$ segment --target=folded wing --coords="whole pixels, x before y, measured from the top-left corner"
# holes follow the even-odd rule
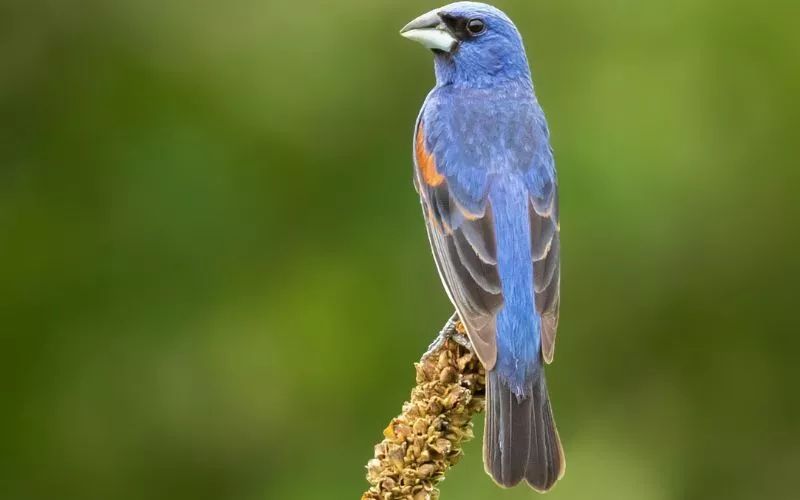
[[[485,200],[471,200],[473,210],[477,207],[479,211],[468,211],[455,197],[444,174],[438,170],[435,159],[426,147],[423,126],[420,122],[415,143],[415,184],[422,200],[428,234],[438,271],[449,296],[456,308],[479,358],[487,369],[491,369],[496,361],[495,326],[495,317],[503,302],[497,268],[495,243],[490,206]]]

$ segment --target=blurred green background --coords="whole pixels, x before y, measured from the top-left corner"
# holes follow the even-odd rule
[[[227,0],[0,0],[0,497],[4,500],[75,499],[357,499],[366,487],[364,467],[386,424],[409,394],[415,361],[452,311],[433,266],[411,177],[410,150],[413,121],[433,78],[430,54],[396,34],[402,25],[439,2]],[[797,2],[582,0],[497,1],[516,22],[525,38],[539,97],[548,113],[560,176],[563,250],[562,317],[555,363],[547,373],[568,459],[567,475],[548,499],[795,499],[800,465],[799,262],[800,35]],[[443,499],[532,498],[528,489],[498,490],[482,471],[478,439],[442,485]]]

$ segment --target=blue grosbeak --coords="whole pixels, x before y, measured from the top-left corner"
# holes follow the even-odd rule
[[[514,486],[524,478],[537,491],[548,491],[564,473],[565,461],[552,413],[543,366],[552,361],[559,314],[560,292],[560,234],[556,172],[545,117],[535,95],[522,38],[511,20],[497,8],[481,3],[457,2],[424,14],[403,27],[400,34],[433,50],[436,84],[424,102],[415,127],[414,139],[415,185],[422,202],[429,240],[442,282],[463,323],[472,346],[487,372],[487,414],[484,439],[484,461],[486,470],[500,486]]]

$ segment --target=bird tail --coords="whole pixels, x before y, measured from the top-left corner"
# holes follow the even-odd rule
[[[484,433],[484,465],[487,472],[500,486],[509,487],[516,485],[524,478],[532,488],[540,492],[548,491],[564,474],[565,462],[563,451],[552,413],[543,368],[539,368],[537,375],[526,382],[525,394],[518,397],[494,369],[487,374],[487,409]]]

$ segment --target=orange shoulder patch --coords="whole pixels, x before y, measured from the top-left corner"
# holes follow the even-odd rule
[[[445,180],[443,175],[438,172],[433,155],[426,150],[422,124],[420,123],[418,127],[416,138],[416,158],[419,171],[424,182],[431,187],[436,187],[442,184]]]

